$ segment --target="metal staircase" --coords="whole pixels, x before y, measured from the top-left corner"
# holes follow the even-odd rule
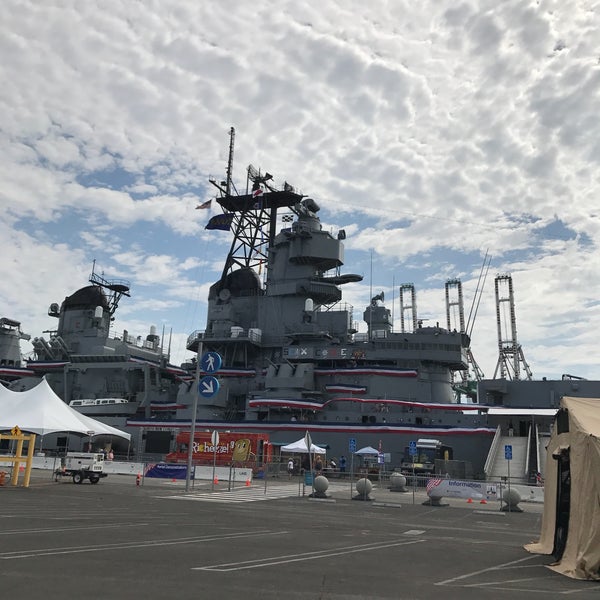
[[[528,483],[529,476],[527,472],[528,462],[527,458],[528,448],[528,437],[501,436],[495,448],[495,453],[490,471],[486,475],[488,480],[497,480],[503,478],[508,477],[509,463],[510,461],[510,475],[511,481],[516,481],[524,483]],[[505,446],[509,444],[512,448],[512,458],[509,462],[505,457]]]

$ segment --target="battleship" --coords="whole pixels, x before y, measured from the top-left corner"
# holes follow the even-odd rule
[[[231,232],[232,240],[220,278],[209,289],[206,328],[190,333],[186,348],[196,356],[181,366],[170,365],[167,337],[154,328],[143,338],[110,331],[120,299],[129,296],[129,282],[104,278],[93,271],[88,285],[50,307],[49,316],[58,318],[58,327],[46,338],[33,338],[34,357],[25,364],[26,373],[13,374],[7,384],[16,391],[26,389],[45,377],[55,392],[73,408],[132,434],[132,447],[126,450],[141,459],[156,460],[175,450],[177,434],[194,426],[197,431],[267,433],[272,452],[309,432],[314,442],[327,448],[329,457],[351,456],[354,448],[373,446],[388,469],[400,465],[410,444],[418,439],[437,440],[451,451],[443,468],[454,476],[484,477],[490,474],[490,453],[498,453],[505,435],[521,439],[525,472],[539,472],[543,445],[562,395],[600,396],[600,384],[568,376],[560,381],[519,381],[519,372],[508,373],[504,366],[525,364],[517,339],[499,340],[499,350],[508,362],[500,362],[500,378],[468,382],[469,371],[479,372],[470,350],[470,336],[464,323],[460,280],[449,280],[446,286],[446,323],[427,326],[417,315],[414,286],[400,286],[400,328],[396,330],[383,291],[364,300],[361,332],[354,307],[343,300],[343,286],[363,280],[361,275],[343,272],[345,231],[326,232],[319,217],[320,205],[286,182],[277,188],[270,173],[248,166],[245,192],[238,192],[232,178],[234,133],[231,129],[226,180],[211,179],[222,213],[211,217],[205,229]],[[222,358],[217,394],[198,399],[202,355],[214,351]],[[450,307],[458,305],[460,318],[453,324]],[[13,340],[21,335],[16,323],[10,322]]]

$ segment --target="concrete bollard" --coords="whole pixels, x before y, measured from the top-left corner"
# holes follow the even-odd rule
[[[406,477],[400,473],[393,472],[390,477],[390,491],[397,492],[407,492],[408,490],[406,486]]]
[[[367,478],[362,478],[357,481],[356,486],[357,495],[353,496],[353,500],[372,500],[369,495],[373,488],[372,482]]]
[[[502,494],[502,501],[506,504],[499,510],[507,512],[524,512],[518,505],[521,500],[521,497],[518,491],[514,489],[505,489]]]

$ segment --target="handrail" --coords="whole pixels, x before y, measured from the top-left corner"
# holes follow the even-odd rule
[[[493,468],[495,462],[496,456],[502,435],[501,429],[500,425],[496,428],[496,432],[489,451],[484,467],[484,473],[487,480],[489,474]]]
[[[523,476],[528,479],[529,476],[530,454],[531,447],[531,443],[533,434],[533,427],[530,425],[527,438],[526,453],[525,458],[524,471]]]
[[[538,473],[540,473],[545,477],[545,456],[542,456],[542,448],[540,442],[539,427],[536,423],[536,439],[537,459],[538,463],[537,468]],[[545,454],[545,448],[544,451]]]

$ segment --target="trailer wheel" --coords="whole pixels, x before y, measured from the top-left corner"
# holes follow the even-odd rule
[[[97,484],[100,480],[100,476],[96,474],[92,474],[89,478],[91,484]]]
[[[81,484],[83,482],[84,478],[82,473],[80,472],[74,472],[72,478],[73,476],[73,483],[77,484]]]

